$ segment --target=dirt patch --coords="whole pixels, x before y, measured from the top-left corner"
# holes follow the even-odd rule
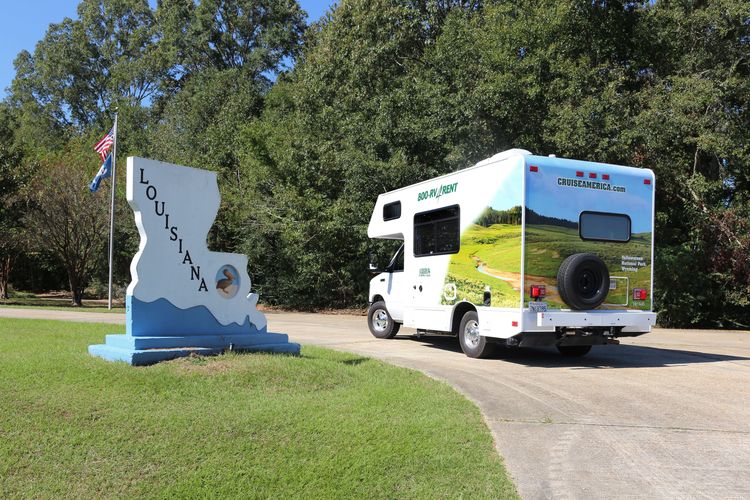
[[[222,374],[227,373],[234,369],[237,365],[233,358],[228,356],[203,356],[195,354],[189,356],[183,357],[168,361],[169,365],[175,366],[182,371],[190,373],[211,374]]]

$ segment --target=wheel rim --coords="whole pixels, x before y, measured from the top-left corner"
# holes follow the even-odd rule
[[[376,331],[381,332],[385,331],[388,326],[388,316],[387,312],[383,309],[377,309],[372,316],[372,321],[373,327]]]
[[[577,291],[584,299],[590,299],[598,293],[602,285],[603,279],[599,273],[591,269],[586,268],[581,270],[577,277]]]
[[[475,348],[479,345],[480,341],[480,337],[478,323],[476,320],[471,320],[467,322],[464,331],[464,340],[467,346],[471,348]]]

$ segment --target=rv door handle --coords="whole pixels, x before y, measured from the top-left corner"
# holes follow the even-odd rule
[[[413,289],[417,290],[415,289],[417,288],[416,285],[415,286],[414,284]]]
[[[419,286],[419,290],[421,293],[422,289],[422,285]]]
[[[382,278],[381,277],[380,282],[385,282],[385,278]]]

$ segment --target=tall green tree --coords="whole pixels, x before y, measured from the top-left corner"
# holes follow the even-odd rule
[[[81,306],[84,291],[101,261],[99,256],[105,254],[109,222],[109,198],[106,188],[91,194],[87,188],[90,178],[87,166],[93,163],[80,155],[80,145],[72,143],[67,151],[60,153],[59,157],[42,164],[29,187],[28,194],[32,208],[25,213],[24,220],[31,247],[40,252],[50,252],[56,256],[66,272],[73,305]]]
[[[383,191],[432,176],[449,168],[446,157],[451,145],[445,143],[441,125],[429,112],[433,99],[440,98],[420,76],[429,64],[424,55],[441,34],[443,24],[453,10],[470,17],[480,6],[478,2],[417,1],[411,2],[346,0],[307,33],[306,46],[291,75],[278,81],[267,98],[263,119],[247,126],[243,140],[243,170],[252,204],[247,216],[245,253],[250,254],[254,269],[263,270],[254,282],[263,285],[262,295],[269,301],[303,308],[341,306],[364,302],[367,279],[365,260],[372,246],[365,235],[373,200]]]
[[[23,191],[31,175],[30,169],[24,167],[24,153],[16,141],[15,132],[18,125],[11,109],[5,103],[0,103],[0,299],[7,299],[9,295],[9,281],[14,262],[25,246],[25,229],[22,223],[23,214],[26,207]]]
[[[294,0],[209,0],[196,3],[191,0],[162,1],[156,13],[164,33],[161,44],[171,51],[175,67],[173,84],[174,92],[160,102],[160,120],[150,140],[150,154],[163,160],[215,170],[219,173],[223,204],[211,233],[210,242],[214,248],[229,251],[236,249],[241,240],[243,204],[247,203],[247,195],[239,162],[241,152],[239,137],[245,124],[261,115],[264,99],[272,84],[271,79],[282,71],[286,60],[292,60],[300,50],[305,24],[305,13]]]
[[[54,124],[64,130],[84,130],[93,125],[107,126],[112,116],[104,112],[115,106],[141,107],[159,96],[162,89],[162,82],[168,74],[167,58],[160,52],[158,44],[159,32],[153,11],[146,0],[84,0],[78,5],[78,19],[65,18],[61,23],[51,24],[43,39],[38,43],[33,54],[23,50],[15,60],[17,74],[11,86],[11,100],[46,124]]]
[[[750,327],[750,281],[747,213],[750,209],[750,146],[747,132],[750,128],[750,2],[717,1],[708,2],[659,2],[648,10],[642,26],[652,42],[648,59],[641,72],[645,85],[637,97],[639,110],[630,133],[636,138],[634,163],[654,168],[657,174],[657,303],[663,324]]]

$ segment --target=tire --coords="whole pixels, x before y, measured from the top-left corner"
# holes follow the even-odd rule
[[[370,306],[368,310],[368,326],[371,334],[377,338],[386,339],[390,339],[396,336],[400,328],[400,323],[395,322],[388,311],[383,301],[377,301]]]
[[[558,269],[557,280],[558,291],[562,300],[574,310],[587,310],[594,309],[603,303],[609,292],[610,275],[606,265],[597,255],[590,253],[580,253],[571,255],[564,260]]]
[[[460,323],[458,335],[460,344],[462,350],[468,357],[475,358],[485,358],[490,356],[495,350],[495,344],[489,342],[486,337],[479,335],[478,320],[478,315],[476,311],[467,311],[464,315]]]
[[[588,345],[579,345],[575,346],[557,346],[558,351],[564,356],[569,357],[581,357],[586,355],[591,350],[592,346]]]

